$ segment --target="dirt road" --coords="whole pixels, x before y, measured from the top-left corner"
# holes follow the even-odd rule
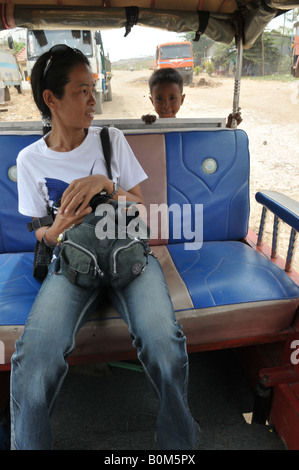
[[[254,197],[256,192],[263,189],[270,189],[283,192],[299,201],[299,82],[259,81],[243,79],[241,85],[240,103],[243,121],[239,127],[245,130],[249,136],[251,159],[251,207],[250,226],[257,232],[261,210]],[[114,71],[112,81],[113,101],[104,103],[104,113],[97,117],[101,119],[126,118],[140,118],[142,114],[154,112],[149,99],[148,82],[151,70],[141,70],[139,71]],[[208,86],[197,86],[201,77],[195,77],[192,86],[185,87],[186,99],[177,117],[226,117],[231,112],[234,83],[233,78],[204,76]],[[12,100],[1,107],[8,108],[8,112],[0,113],[0,120],[40,120],[39,115],[32,100],[30,90],[19,96],[14,90],[11,94]],[[289,231],[284,224],[281,229],[281,244],[280,253],[285,254],[288,242]],[[294,260],[294,266],[299,272],[299,255]],[[266,229],[266,236],[268,241],[272,222],[271,217],[271,226]]]

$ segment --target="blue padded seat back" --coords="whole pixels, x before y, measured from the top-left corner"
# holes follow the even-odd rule
[[[32,305],[40,288],[41,283],[33,277],[33,253],[25,252],[27,253],[5,253],[0,255],[0,325],[24,325],[26,321]]]
[[[192,208],[192,221],[193,227],[189,224],[194,233],[196,220],[194,210],[196,204],[203,204],[203,241],[237,240],[246,236],[248,230],[249,208],[249,160],[248,139],[246,133],[241,130],[235,130],[221,129],[223,130],[175,132],[165,134],[167,166],[167,198],[169,207],[173,204],[186,205],[190,204]],[[175,211],[174,219],[170,213],[169,228],[169,243],[190,241],[182,236],[177,238],[174,228],[178,226],[183,227],[182,220],[178,220],[180,214]]]
[[[1,196],[0,201],[0,253],[11,252],[33,251],[36,239],[34,233],[28,232],[26,224],[31,218],[22,216],[18,211],[18,200],[16,176],[16,159],[19,151],[41,137],[40,135],[0,135],[0,146],[1,150],[0,157],[0,192]]]

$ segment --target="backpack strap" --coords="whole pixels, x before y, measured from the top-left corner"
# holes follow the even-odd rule
[[[27,227],[29,232],[35,231],[43,226],[50,225],[52,225],[53,221],[53,216],[50,214],[47,215],[47,216],[40,218],[33,219],[31,222],[27,223]]]
[[[103,127],[100,133],[103,151],[107,167],[108,176],[112,181],[111,164],[111,149],[110,144],[109,131],[107,126]]]

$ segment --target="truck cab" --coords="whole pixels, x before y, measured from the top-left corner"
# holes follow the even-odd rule
[[[156,51],[156,68],[158,69],[170,67],[176,69],[183,75],[184,81],[186,84],[190,84],[192,82],[194,65],[193,51],[191,42],[187,41],[181,42],[176,42],[161,44],[158,45]]]
[[[18,90],[18,94],[22,92],[22,73],[19,66],[17,59],[13,52],[13,41],[11,35],[8,38],[8,45],[6,46],[4,45],[0,46],[0,104],[6,101],[10,101],[10,92],[9,88],[13,86]]]

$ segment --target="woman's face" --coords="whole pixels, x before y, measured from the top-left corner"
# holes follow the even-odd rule
[[[65,87],[63,99],[56,99],[56,105],[52,112],[52,117],[60,122],[61,125],[80,129],[89,127],[94,117],[96,103],[93,76],[90,68],[84,64],[79,64],[72,69],[69,75],[69,81]]]

